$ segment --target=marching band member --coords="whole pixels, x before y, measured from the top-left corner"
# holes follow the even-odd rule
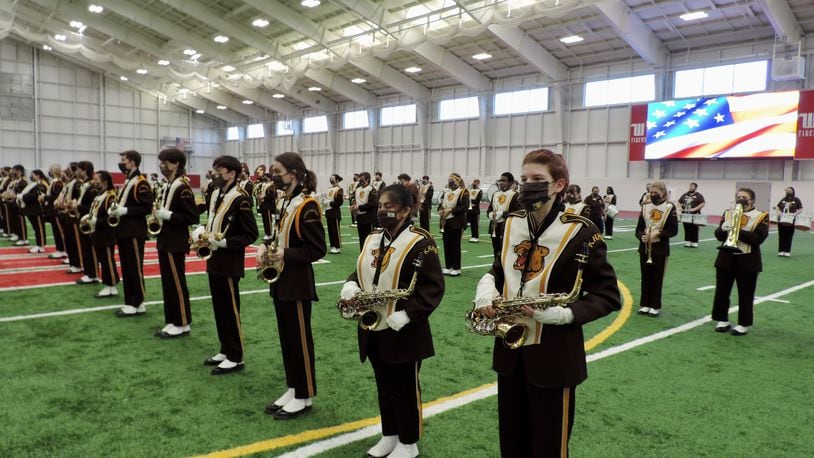
[[[430,224],[432,201],[434,193],[434,189],[429,177],[430,176],[422,176],[421,186],[419,190],[419,199],[418,203],[419,207],[419,219],[420,227],[426,231],[430,231]]]
[[[754,299],[758,276],[762,269],[762,260],[760,246],[768,236],[769,228],[769,221],[766,213],[754,208],[755,194],[751,188],[739,188],[735,195],[736,203],[742,205],[743,213],[740,219],[737,242],[738,252],[720,249],[715,262],[716,274],[716,285],[712,313],[712,320],[716,321],[715,332],[726,332],[731,330],[731,335],[744,336],[753,322]],[[737,282],[738,296],[738,325],[732,328],[728,319],[731,289]],[[715,232],[716,239],[724,242],[733,228],[732,223],[728,222],[725,214]]]
[[[55,205],[63,232],[65,236],[64,241],[67,255],[67,259],[62,262],[70,265],[66,273],[80,273],[84,271],[82,260],[80,236],[78,228],[78,218],[71,215],[72,202],[79,198],[81,188],[81,184],[76,175],[77,163],[72,161],[64,171],[67,181],[58,199],[58,205]]]
[[[62,170],[60,164],[52,164],[49,168],[49,173],[50,180],[44,194],[40,197],[40,201],[43,208],[44,218],[51,225],[54,238],[56,251],[48,256],[49,259],[59,259],[67,256],[64,241],[64,232],[55,207],[55,203],[61,193],[64,186]]]
[[[110,214],[120,218],[116,231],[124,294],[124,305],[115,315],[121,318],[139,315],[146,313],[146,307],[143,303],[145,294],[144,290],[143,259],[145,243],[148,236],[145,216],[152,211],[154,196],[149,183],[139,170],[142,155],[133,149],[120,153],[119,170],[125,175],[126,181],[119,193],[116,207],[110,210]]]
[[[317,188],[316,175],[306,167],[301,157],[297,153],[287,152],[275,157],[271,168],[276,186],[285,193],[279,205],[280,217],[277,223],[276,237],[280,243],[275,251],[269,251],[265,244],[259,247],[257,257],[259,264],[265,259],[281,266],[277,282],[270,284],[270,292],[275,308],[280,345],[288,390],[276,400],[265,407],[265,412],[280,420],[293,419],[309,411],[316,393],[315,362],[313,338],[311,327],[312,301],[318,300],[312,263],[325,256],[326,248],[319,204],[310,194]],[[362,196],[360,202],[366,202],[366,197]],[[360,226],[364,223],[360,217]]]
[[[333,174],[330,178],[331,187],[328,190],[326,196],[325,209],[326,223],[328,227],[328,231],[330,246],[330,253],[335,254],[341,253],[341,232],[340,228],[341,216],[341,208],[344,201],[343,190],[341,186],[342,177],[337,174]]]
[[[262,214],[261,203],[263,199],[262,192],[264,191],[263,186],[267,181],[266,168],[262,163],[261,165],[257,166],[252,177],[253,185],[252,195],[256,210],[258,214]]]
[[[498,190],[493,194],[487,211],[487,215],[490,221],[489,229],[491,236],[494,255],[498,256],[503,247],[503,233],[505,218],[509,213],[522,209],[517,199],[517,191],[511,188],[515,182],[514,176],[509,172],[504,172],[500,177],[498,181]]]
[[[239,282],[245,272],[245,247],[257,240],[258,232],[251,201],[243,189],[238,186],[237,179],[241,171],[241,163],[234,156],[220,156],[214,160],[212,167],[212,181],[214,189],[211,198],[208,220],[205,227],[196,229],[192,234],[193,241],[198,248],[208,247],[212,252],[206,267],[220,347],[219,352],[204,361],[204,366],[215,366],[210,373],[218,375],[244,370],[244,345],[240,314],[240,305]],[[200,237],[201,232],[207,233],[209,237]]]
[[[784,221],[778,221],[778,256],[785,257],[790,257],[793,238],[795,231],[794,218],[802,212],[803,206],[801,200],[795,195],[795,191],[793,187],[786,187],[784,196],[777,204],[775,209],[779,215],[787,214],[792,216],[790,222]]]
[[[577,255],[588,255],[582,276],[582,291],[576,301],[564,306],[555,306],[538,311],[527,305],[523,306],[523,320],[531,326],[527,344],[516,349],[508,349],[499,338],[495,338],[493,366],[498,375],[498,403],[500,448],[503,457],[566,456],[573,425],[576,387],[588,377],[582,326],[621,308],[621,302],[615,273],[606,256],[607,248],[596,226],[583,216],[565,213],[559,196],[569,184],[568,169],[562,156],[544,149],[528,152],[523,161],[523,185],[519,197],[525,210],[512,213],[506,217],[504,246],[489,272],[478,283],[475,302],[476,308],[490,318],[494,316],[493,300],[498,297],[509,299],[568,292],[575,286],[578,268]]]
[[[358,184],[359,176],[358,172],[353,174],[352,182],[348,186],[348,192],[349,208],[352,208],[355,204],[355,191]],[[352,223],[349,227],[357,227],[356,219],[356,215],[351,211],[351,219]]]
[[[573,213],[588,218],[590,214],[590,209],[586,203],[584,203],[581,197],[581,187],[576,184],[569,184],[566,189],[564,201],[565,213]]]
[[[650,191],[649,200],[642,205],[642,210],[639,216],[636,229],[636,238],[640,241],[638,250],[640,259],[641,281],[641,293],[639,314],[655,317],[659,316],[662,305],[662,298],[663,282],[670,250],[669,239],[675,236],[678,231],[678,222],[674,205],[666,199],[667,192],[666,185],[662,182],[654,182],[649,187]]]
[[[369,172],[361,172],[359,176],[355,191],[354,201],[350,209],[351,214],[355,216],[359,240],[360,248],[361,249],[367,236],[372,230],[375,220],[377,204],[377,194],[374,188],[371,184],[371,178]]]
[[[97,192],[92,185],[91,181],[94,173],[94,167],[92,163],[88,161],[78,161],[76,173],[78,179],[81,184],[80,193],[74,204],[70,204],[78,211],[80,222],[82,217],[89,214],[91,206],[96,196]],[[76,284],[89,284],[99,282],[97,268],[99,264],[89,236],[81,232],[77,223],[78,243],[78,247],[82,260],[82,265],[84,274],[81,278],[76,280]]]
[[[163,295],[165,326],[154,334],[161,338],[174,338],[190,335],[191,311],[189,293],[185,275],[185,258],[189,250],[189,226],[198,223],[199,216],[195,198],[185,171],[186,153],[175,148],[170,148],[160,152],[158,156],[160,171],[167,183],[161,188],[160,207],[152,209],[152,215],[161,221],[161,228],[157,238],[157,247]]]
[[[646,190],[642,195],[640,198],[639,203],[640,207],[646,203],[650,203],[650,193],[651,183],[647,183],[646,186]]]
[[[259,185],[261,189],[259,193],[258,204],[260,210],[264,234],[263,240],[270,240],[273,229],[272,227],[274,216],[277,212],[276,206],[278,191],[274,183],[270,180],[270,176],[266,175],[263,182]]]
[[[470,193],[470,202],[471,206],[467,211],[467,218],[470,229],[470,243],[479,243],[479,227],[480,205],[482,198],[482,191],[480,188],[480,179],[474,179],[471,185],[472,187]]]
[[[110,207],[116,200],[116,192],[111,174],[106,171],[97,171],[93,176],[92,184],[96,192],[89,214],[89,222],[91,230],[90,240],[98,262],[101,275],[101,280],[104,287],[94,296],[101,299],[118,296],[117,286],[119,281],[119,276],[114,255],[115,247],[117,241],[115,228],[111,227],[107,221]]]
[[[377,196],[380,194],[380,191],[383,187],[384,183],[382,179],[382,172],[375,172],[373,182],[372,180],[371,185],[375,191]],[[373,227],[379,227],[377,215],[374,215]],[[375,214],[375,207],[373,210]]]
[[[701,209],[705,206],[704,196],[697,192],[697,183],[690,183],[688,191],[681,195],[678,202],[681,206],[682,214],[700,214]],[[690,221],[682,223],[684,231],[685,247],[698,247],[699,235],[699,226]]]
[[[443,237],[445,268],[441,270],[445,275],[456,276],[461,275],[461,241],[463,229],[466,225],[466,213],[469,206],[469,194],[460,175],[456,173],[450,173],[448,181],[448,187],[443,196],[438,208],[440,217],[443,222]]]
[[[418,211],[420,195],[420,191],[418,185],[417,186],[418,181],[417,180],[414,182],[409,174],[400,173],[397,178],[400,184],[404,186],[413,197],[413,213],[410,218],[415,218],[419,215]]]
[[[241,168],[242,166],[241,173],[239,180],[239,185],[247,194],[253,202],[254,184],[250,178],[249,169],[247,163],[242,163]]]
[[[24,188],[19,197],[20,203],[20,214],[27,217],[33,228],[35,233],[35,246],[28,250],[31,253],[45,253],[46,233],[43,208],[41,204],[41,197],[45,195],[49,183],[41,170],[37,169],[32,171],[29,184]]]
[[[604,199],[600,196],[598,186],[593,186],[591,192],[591,194],[583,200],[589,209],[589,219],[600,229],[600,233],[604,233],[604,221],[605,217],[604,212]]]
[[[611,205],[616,207],[617,203],[617,197],[612,187],[608,186],[606,189],[606,193],[603,198],[604,202],[604,209],[606,217],[604,222],[605,232],[605,240],[613,240],[613,227],[615,216],[611,216],[610,212],[608,210]]]
[[[0,169],[0,237],[5,238],[10,237],[7,214],[7,204],[5,194],[11,181],[11,168],[9,167],[5,166]]]
[[[11,232],[12,236],[9,240],[15,243],[16,246],[23,246],[28,245],[27,234],[27,226],[24,216],[20,214],[20,202],[17,200],[21,192],[25,189],[28,184],[25,175],[25,168],[19,164],[12,167],[13,181],[11,182],[7,191],[10,197],[9,202],[8,209]]]
[[[360,360],[369,359],[375,376],[382,427],[382,437],[366,454],[370,457],[413,457],[418,455],[417,443],[423,433],[419,373],[422,361],[434,355],[434,348],[428,318],[442,300],[445,287],[436,245],[430,233],[413,225],[412,217],[414,202],[413,197],[405,187],[397,184],[385,187],[379,199],[379,219],[382,226],[368,237],[358,260],[356,269],[350,276],[341,291],[341,300],[351,300],[358,292],[397,289],[409,290],[414,274],[416,279],[412,293],[408,298],[389,302],[386,314],[375,328],[367,330],[359,326],[357,330]],[[420,257],[420,267],[415,266],[414,261]]]

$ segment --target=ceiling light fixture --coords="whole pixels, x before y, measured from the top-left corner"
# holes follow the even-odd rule
[[[202,55],[201,53],[197,53],[191,56],[190,55],[190,60],[195,61],[197,61]]]
[[[227,66],[222,67],[222,70],[227,72],[231,72],[237,69],[235,67],[230,65],[225,65]]]
[[[82,22],[73,20],[75,21],[70,21],[69,25],[73,28],[80,29],[84,27],[84,25]]]
[[[55,36],[54,34],[54,39],[58,41],[66,41],[66,35],[62,34],[56,34]]]
[[[158,65],[163,66],[168,66],[170,63],[170,61],[166,60],[159,60],[157,63]]]
[[[184,55],[191,56],[197,53],[197,51],[193,49],[185,49],[183,52]]]
[[[276,93],[271,96],[276,99],[281,99],[285,97],[285,95],[280,93]]]
[[[143,68],[141,68],[136,70],[136,73],[142,75],[146,75],[148,72],[148,70]]]
[[[128,78],[125,76],[120,76],[120,80],[123,81],[128,81]]]
[[[484,52],[483,53],[479,53],[472,56],[473,59],[480,60],[484,60],[492,58],[492,55]]]
[[[703,11],[694,11],[696,12],[691,12],[683,14],[679,16],[682,20],[686,21],[690,21],[698,19],[702,19],[708,17],[707,13]]]
[[[45,43],[42,47],[43,49],[47,51],[51,51],[53,48],[50,46],[46,44]]]
[[[410,73],[417,73],[422,71],[422,69],[420,67],[412,66],[404,69],[405,72]]]
[[[254,102],[251,100],[244,100],[241,102],[245,105],[252,105]]]
[[[314,92],[318,92],[322,90],[322,88],[315,86],[313,86],[308,88],[308,91]]]
[[[366,82],[366,79],[362,78],[355,78],[351,80],[351,82],[357,84],[361,84]]]
[[[103,12],[104,8],[101,6],[93,4],[92,4],[88,6],[88,11],[92,13],[99,14]]]
[[[196,113],[199,114],[204,114],[205,112],[205,110],[201,109],[196,110]]]
[[[216,108],[219,110],[226,110],[227,108],[226,106],[222,105],[218,105]]]
[[[229,37],[222,35],[218,35],[213,38],[213,39],[215,42],[223,44],[224,43],[228,42],[230,39]]]
[[[253,26],[259,28],[263,28],[269,25],[269,21],[265,19],[261,18],[257,18],[259,19],[255,19],[252,23]]]
[[[576,43],[580,42],[584,40],[581,36],[577,35],[573,35],[571,36],[567,36],[560,39],[561,42],[568,44]]]
[[[322,1],[318,0],[301,0],[301,5],[308,8],[314,8],[320,5]]]

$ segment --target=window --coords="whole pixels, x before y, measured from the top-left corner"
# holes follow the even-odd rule
[[[294,133],[292,122],[293,121],[287,120],[283,121],[277,121],[275,127],[276,136],[282,136],[293,135]]]
[[[545,111],[549,109],[548,88],[540,88],[538,89],[524,90],[511,92],[499,93],[495,95],[494,110],[494,115],[503,115]]]
[[[467,97],[465,98],[460,98],[440,101],[439,106],[439,120],[450,120],[472,118],[479,116],[479,108],[478,97]]]
[[[328,129],[327,120],[327,116],[323,115],[321,116],[307,117],[303,119],[303,133],[311,133],[326,132]]]
[[[343,114],[343,129],[348,129],[369,128],[369,123],[368,112],[364,110],[359,111],[347,112]]]
[[[262,124],[252,124],[247,127],[247,138],[251,139],[258,138],[262,138],[265,136],[264,129]]]
[[[227,136],[226,140],[229,141],[239,140],[239,131],[237,126],[232,126],[227,129]]]
[[[679,71],[675,72],[674,85],[674,98],[683,98],[717,94],[727,94],[760,91],[765,91],[767,82],[768,63],[764,60],[739,64],[718,66]]]
[[[655,74],[590,82],[586,83],[585,90],[585,97],[584,101],[586,107],[621,104],[626,104],[636,102],[650,101],[655,100]]]
[[[416,107],[415,103],[410,105],[405,105],[381,108],[381,125],[385,126],[416,123]]]

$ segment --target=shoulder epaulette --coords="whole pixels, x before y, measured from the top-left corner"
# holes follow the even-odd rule
[[[248,192],[240,186],[236,186],[237,190],[238,193],[244,196],[249,196]]]
[[[584,216],[572,213],[565,213],[560,216],[560,222],[567,224],[570,223],[580,223],[584,225],[589,227],[595,225],[592,221]]]
[[[429,239],[433,239],[433,238],[432,234],[428,231],[420,227],[412,226],[410,226],[409,229],[411,232],[424,236],[424,237]]]
[[[515,211],[510,213],[505,217],[519,217],[524,218],[528,215],[526,210],[517,210]]]

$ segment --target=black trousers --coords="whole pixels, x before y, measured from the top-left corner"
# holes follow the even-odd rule
[[[685,236],[684,238],[685,242],[697,243],[699,239],[699,226],[694,224],[688,223],[682,223],[684,231]]]
[[[662,309],[662,298],[663,282],[666,269],[668,256],[654,254],[651,256],[652,260],[652,264],[646,264],[647,254],[643,252],[640,254],[641,288],[640,307],[649,307],[657,309]]]
[[[51,225],[55,243],[56,251],[61,252],[65,252],[64,235],[64,231],[60,220],[57,216],[53,215],[48,218],[48,221]]]
[[[92,245],[89,235],[83,234],[79,233],[80,244],[80,248],[82,263],[84,274],[91,278],[97,278],[98,275],[97,270],[99,263]]]
[[[350,213],[351,219],[352,224],[357,224],[357,220],[356,217],[353,212]]]
[[[369,345],[368,357],[372,365],[377,387],[378,401],[382,425],[382,435],[387,436],[397,435],[400,442],[404,444],[415,444],[421,437],[423,432],[422,421],[423,421],[419,375],[421,361],[396,364],[387,363],[381,360],[374,345]]]
[[[461,246],[462,228],[451,228],[447,226],[444,230],[443,236],[444,254],[445,267],[449,269],[461,270]]]
[[[790,225],[778,224],[778,252],[786,252],[790,253],[792,245],[793,238],[795,231],[795,225]]]
[[[359,240],[360,252],[363,248],[365,240],[372,230],[372,223],[365,223],[357,222],[357,228]]]
[[[608,236],[613,236],[613,232],[614,218],[607,216],[605,219],[605,235]]]
[[[265,237],[266,236],[270,236],[272,231],[272,209],[267,209],[265,210],[261,209],[260,211],[263,227]]]
[[[240,277],[231,277],[208,274],[209,283],[217,332],[220,343],[219,353],[225,354],[230,361],[239,363],[244,361],[243,335],[240,316],[240,304],[239,285]]]
[[[575,387],[557,387],[543,388],[531,384],[526,381],[524,365],[520,363],[515,365],[515,371],[508,377],[498,375],[498,398],[499,432],[501,456],[509,458],[522,457],[568,457],[568,446],[574,422],[575,400]]]
[[[738,324],[744,326],[751,326],[753,322],[754,298],[756,289],[757,279],[759,272],[755,271],[747,271],[716,268],[716,287],[713,305],[712,318],[715,321],[728,321],[728,310],[730,306],[730,295],[734,283],[737,283],[738,293]]]
[[[421,208],[419,212],[419,223],[421,228],[427,231],[430,231],[430,218],[431,214],[430,209],[425,209]]]
[[[16,234],[20,240],[27,240],[27,225],[23,216],[19,213],[19,209],[14,205],[9,205],[10,234]]]
[[[326,218],[326,222],[328,229],[330,247],[335,248],[341,248],[341,241],[340,224],[341,220],[338,218]]]
[[[191,314],[190,297],[185,275],[185,261],[186,253],[181,252],[177,253],[162,251],[158,251],[158,255],[161,279],[164,308],[165,323],[172,324],[179,326],[188,326],[191,322]]]
[[[8,227],[7,206],[5,203],[0,203],[0,229],[2,229],[4,233],[9,234],[10,231]]]
[[[314,346],[311,326],[311,316],[312,306],[311,301],[282,301],[273,299],[276,314],[279,339],[286,379],[287,387],[295,389],[295,398],[302,399],[314,397],[316,393]]]
[[[81,247],[80,234],[77,223],[72,220],[65,221],[63,226],[66,231],[65,243],[69,261],[69,265],[72,267],[83,268],[83,262],[81,252]]]
[[[111,287],[116,286],[119,281],[119,276],[115,262],[114,253],[115,245],[99,247],[93,247],[97,259],[99,264],[99,270],[101,274],[102,283],[106,286]]]
[[[467,218],[470,230],[471,238],[479,238],[479,220],[480,212],[475,212],[469,211],[467,214]]]
[[[42,215],[29,215],[28,219],[32,226],[34,230],[35,236],[35,246],[45,247],[46,243],[46,236],[45,221]]]
[[[143,258],[145,243],[145,239],[129,238],[120,238],[117,240],[119,253],[125,304],[137,307],[142,304],[145,295],[143,269]]]

